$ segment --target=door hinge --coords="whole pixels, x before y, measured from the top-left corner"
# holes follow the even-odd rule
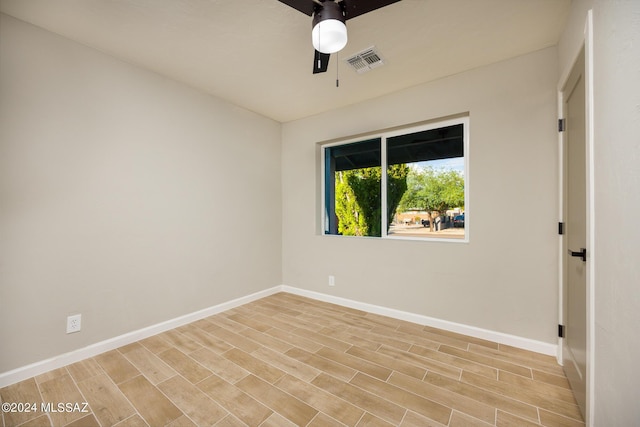
[[[558,120],[558,131],[560,132],[564,132],[566,128],[566,119],[563,118]]]
[[[558,234],[560,235],[564,235],[564,224],[563,222],[559,222],[558,225]]]
[[[563,338],[565,337],[565,330],[564,325],[559,324],[558,327],[558,337]]]

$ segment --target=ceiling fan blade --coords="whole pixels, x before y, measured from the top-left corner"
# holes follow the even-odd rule
[[[331,54],[325,54],[315,50],[314,59],[313,70],[313,74],[322,73],[327,71],[330,55]]]
[[[344,3],[345,16],[346,20],[348,20],[372,11],[394,3],[401,0],[343,0],[339,3]]]
[[[280,2],[289,6],[309,16],[312,16],[314,10],[314,6],[316,3],[312,0],[279,0]]]

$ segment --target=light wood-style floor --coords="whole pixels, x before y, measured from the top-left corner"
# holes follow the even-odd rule
[[[567,381],[554,358],[448,332],[284,293],[280,293],[1,389],[2,402],[36,403],[37,411],[28,413],[3,413],[3,426],[194,426],[472,426],[584,426]],[[62,411],[42,413],[42,402],[57,410],[57,403],[73,404]],[[81,412],[85,401],[89,412]]]

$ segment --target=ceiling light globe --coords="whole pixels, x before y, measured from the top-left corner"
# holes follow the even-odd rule
[[[312,44],[316,50],[322,53],[329,54],[337,52],[345,47],[348,39],[346,25],[338,19],[326,19],[314,25],[312,32]]]

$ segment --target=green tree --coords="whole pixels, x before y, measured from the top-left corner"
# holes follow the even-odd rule
[[[368,228],[363,215],[357,201],[353,190],[349,183],[349,177],[354,171],[343,171],[336,172],[335,187],[335,213],[338,219],[338,233],[342,235],[359,236],[364,236],[368,235]]]
[[[346,172],[347,180],[349,186],[353,192],[357,206],[358,214],[358,218],[363,220],[364,224],[362,236],[381,236],[380,227],[381,197],[380,190],[381,176],[380,167],[369,168],[357,169]]]
[[[398,209],[400,202],[408,189],[407,180],[410,169],[406,164],[396,164],[388,167],[387,176],[387,227],[390,225]]]
[[[336,200],[335,211],[338,218],[338,232],[343,235],[372,236],[381,236],[381,167],[372,167],[336,172],[336,183],[335,194]],[[407,188],[406,180],[409,169],[405,164],[389,166],[387,174],[388,194],[387,211],[388,225],[395,214],[398,204]]]
[[[434,214],[443,215],[447,210],[458,207],[464,208],[464,178],[460,172],[454,170],[444,169],[436,169],[429,167],[421,169],[410,169],[407,179],[408,189],[399,204],[400,211],[418,210],[427,211],[430,223],[430,229],[433,230]]]

